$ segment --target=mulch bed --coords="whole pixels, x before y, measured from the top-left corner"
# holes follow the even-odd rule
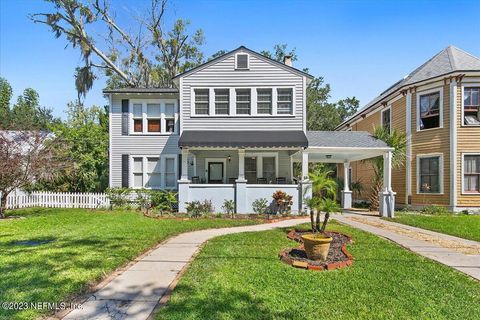
[[[300,247],[282,250],[279,254],[280,259],[284,262],[295,267],[300,268],[319,271],[328,270],[332,270],[342,268],[349,266],[353,263],[353,256],[346,250],[346,245],[352,242],[352,240],[350,236],[337,232],[326,232],[327,235],[333,238],[326,261],[316,261],[308,259],[305,251],[301,237],[304,234],[311,233],[310,231],[302,230],[292,230],[288,233],[287,237],[300,243]]]

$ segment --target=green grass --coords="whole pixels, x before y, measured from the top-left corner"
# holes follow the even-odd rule
[[[20,215],[25,219],[19,219],[0,221],[0,301],[29,302],[57,302],[68,301],[69,296],[82,292],[91,284],[103,278],[118,267],[123,265],[154,245],[172,235],[192,230],[251,224],[256,223],[251,220],[203,219],[194,219],[186,221],[170,220],[158,220],[147,218],[136,212],[94,211],[79,209],[33,209],[11,212],[10,214]],[[0,308],[0,319],[31,319],[42,313],[41,311],[29,310],[19,312],[7,311]],[[53,241],[39,246],[27,246],[15,243],[19,241],[40,241]]]
[[[397,213],[395,218],[388,218],[387,220],[434,231],[476,241],[480,241],[480,215],[451,214],[445,215],[426,215],[403,213]]]
[[[176,287],[168,304],[156,314],[156,319],[335,319],[476,319],[480,313],[480,283],[454,270],[417,255],[381,238],[352,228],[331,223],[329,228],[353,235],[354,243],[347,248],[355,257],[354,265],[345,269],[323,272],[319,272],[296,269],[281,262],[277,256],[280,249],[297,245],[287,239],[284,229],[253,233],[234,234],[213,239],[209,242],[194,261]]]

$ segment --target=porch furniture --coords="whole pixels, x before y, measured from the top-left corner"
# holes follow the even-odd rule
[[[266,178],[257,178],[257,184],[267,184],[267,182]]]
[[[193,176],[192,179],[192,183],[194,184],[198,184],[200,183],[200,179],[199,176]]]
[[[228,183],[231,184],[235,184],[237,178],[228,178]]]
[[[286,178],[284,177],[277,177],[276,180],[276,184],[286,184]]]

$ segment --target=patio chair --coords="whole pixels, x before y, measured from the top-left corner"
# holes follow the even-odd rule
[[[257,184],[267,184],[267,182],[266,178],[257,178]]]
[[[277,177],[276,180],[276,184],[286,184],[286,178],[284,177]]]
[[[192,183],[194,184],[198,184],[200,183],[200,179],[199,176],[193,176],[192,179]]]

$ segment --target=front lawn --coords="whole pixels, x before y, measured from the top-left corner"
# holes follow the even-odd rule
[[[192,219],[187,221],[173,220],[158,220],[147,218],[136,212],[96,211],[80,209],[32,209],[12,212],[9,214],[20,215],[25,219],[19,219],[0,221],[0,302],[64,302],[73,294],[81,293],[88,285],[103,278],[118,267],[125,264],[152,246],[172,235],[192,230],[254,224],[254,220],[204,219]],[[27,310],[18,312],[8,311],[0,308],[0,319],[32,319],[43,311]]]
[[[480,241],[480,215],[451,214],[445,215],[426,215],[403,213],[397,213],[395,218],[388,218],[387,220],[408,225],[455,236],[476,241]]]
[[[475,319],[480,313],[480,283],[450,268],[417,255],[388,241],[362,231],[332,223],[330,229],[344,232],[353,236],[354,243],[347,247],[355,258],[353,265],[345,269],[323,272],[296,269],[279,261],[277,256],[280,249],[297,245],[286,238],[285,230],[275,230],[253,233],[235,234],[219,237],[209,241],[177,285],[168,304],[156,314],[156,319],[439,319]]]

